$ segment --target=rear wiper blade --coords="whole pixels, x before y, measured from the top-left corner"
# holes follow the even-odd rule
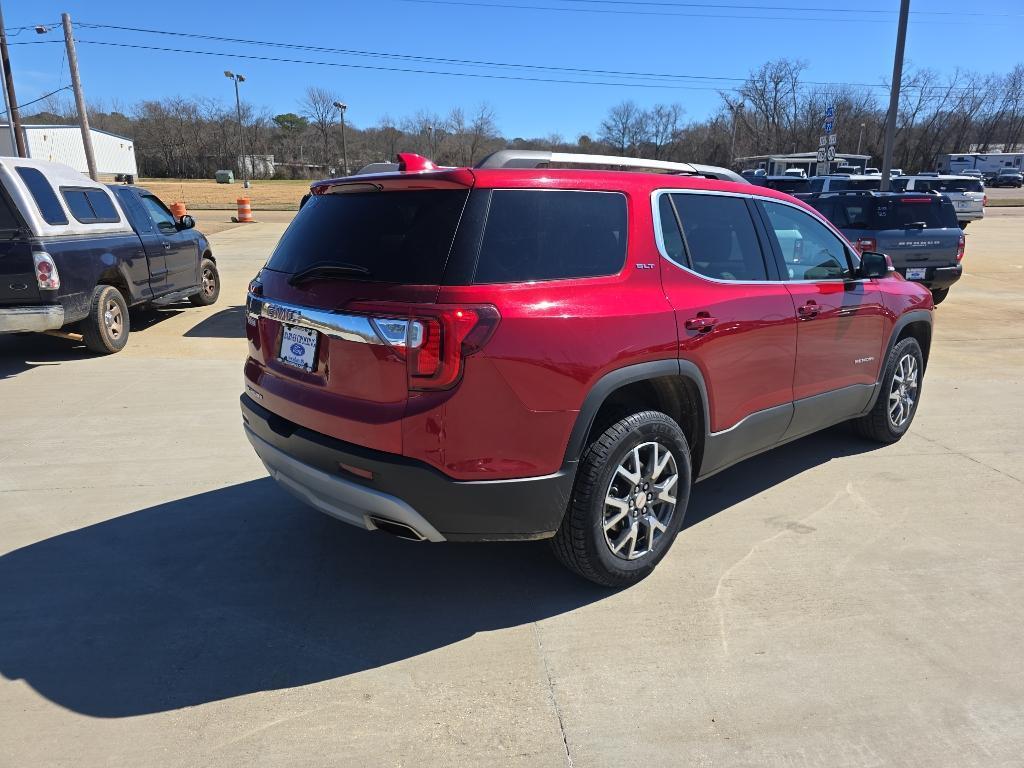
[[[296,273],[287,280],[290,285],[295,285],[305,280],[315,277],[337,275],[351,275],[356,274],[368,276],[371,274],[370,270],[364,266],[354,264],[342,263],[337,263],[333,264],[320,264],[311,266]]]

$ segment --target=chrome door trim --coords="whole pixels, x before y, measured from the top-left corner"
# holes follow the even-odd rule
[[[374,328],[369,317],[331,311],[267,299],[249,293],[247,296],[246,309],[247,316],[252,319],[264,318],[284,323],[297,325],[315,330],[327,336],[357,343],[376,344],[386,344]]]

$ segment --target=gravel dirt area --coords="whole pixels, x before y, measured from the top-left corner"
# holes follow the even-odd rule
[[[213,180],[191,179],[139,179],[138,184],[150,190],[169,205],[174,202],[183,201],[189,209],[217,209],[236,210],[238,197],[249,197],[255,216],[264,210],[297,210],[299,201],[309,190],[311,180],[264,180],[252,181],[250,189],[244,189],[240,181],[230,184],[218,184]]]

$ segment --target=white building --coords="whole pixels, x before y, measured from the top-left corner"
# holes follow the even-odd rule
[[[64,163],[87,175],[88,171],[81,131],[78,125],[23,125],[22,129],[29,158]],[[138,177],[138,169],[132,140],[118,135],[95,129],[90,129],[98,173],[109,176],[120,174]],[[0,124],[0,156],[17,156],[16,147],[12,146],[12,136],[6,124]]]

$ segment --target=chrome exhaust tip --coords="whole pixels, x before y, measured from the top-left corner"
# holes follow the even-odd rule
[[[374,516],[370,515],[369,519],[376,529],[385,532],[402,539],[413,541],[425,541],[426,537],[419,533],[417,530],[406,524],[384,518]]]

